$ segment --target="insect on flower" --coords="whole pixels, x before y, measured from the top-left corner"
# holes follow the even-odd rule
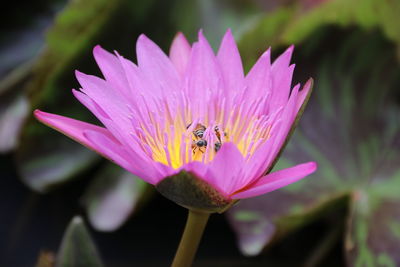
[[[81,143],[102,155],[156,187],[160,193],[184,207],[209,212],[222,212],[236,200],[260,195],[290,184],[316,171],[316,164],[312,162],[302,164],[286,169],[270,173],[274,163],[306,103],[311,91],[312,80],[307,81],[301,90],[300,83],[291,88],[294,65],[289,64],[294,47],[289,48],[274,61],[270,61],[270,48],[263,54],[248,73],[244,74],[240,55],[230,30],[228,29],[216,55],[200,30],[197,42],[191,46],[181,32],[175,37],[168,56],[154,43],[144,35],[139,36],[136,47],[138,63],[134,64],[117,53],[112,54],[97,46],[93,49],[94,56],[103,74],[104,79],[76,71],[76,76],[82,88],[78,91],[73,89],[74,96],[99,119],[103,127],[36,110],[35,115],[39,120]]]

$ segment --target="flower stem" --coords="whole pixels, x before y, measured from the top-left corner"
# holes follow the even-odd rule
[[[172,267],[187,267],[191,266],[203,233],[210,215],[211,214],[190,210],[188,212],[188,217],[183,235],[173,261]]]

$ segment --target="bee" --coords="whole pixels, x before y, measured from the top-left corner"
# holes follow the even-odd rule
[[[201,140],[194,140],[192,144],[193,153],[195,153],[197,149],[203,153],[206,152],[202,149],[207,147],[207,141],[203,139],[199,139]]]
[[[198,123],[195,128],[192,132],[194,137],[192,145],[193,154],[194,152],[195,154],[197,149],[203,153],[205,152],[204,149],[206,149],[207,145],[207,140],[203,139],[206,128],[205,126],[199,123]],[[218,140],[215,142],[214,147],[215,152],[218,152],[222,145],[221,134],[220,130],[218,126],[215,126],[214,129],[215,134]],[[192,124],[190,123],[187,127],[187,130]],[[226,136],[226,133],[224,133],[224,136]]]
[[[204,135],[204,133],[206,129],[206,127],[205,126],[201,124],[197,124],[196,128],[193,131],[194,136],[197,138],[198,138],[202,139]]]
[[[203,148],[206,148],[207,146],[207,141],[203,139],[206,128],[205,126],[201,124],[197,124],[194,130],[192,131],[193,135],[195,138],[193,141],[192,145],[193,153],[195,153],[198,148],[202,153],[204,153]],[[192,125],[190,124],[186,127],[188,128]]]

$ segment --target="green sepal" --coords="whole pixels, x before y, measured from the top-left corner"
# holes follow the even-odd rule
[[[192,173],[183,170],[176,174],[177,175],[170,176],[164,179],[156,185],[156,189],[165,197],[186,208],[194,211],[210,213],[216,212],[221,213],[228,209],[235,201],[227,198],[211,185],[198,177]]]

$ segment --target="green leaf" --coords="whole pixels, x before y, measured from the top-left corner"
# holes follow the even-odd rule
[[[335,26],[343,28],[359,27],[365,30],[379,29],[384,33],[386,38],[397,44],[397,54],[400,59],[400,24],[396,22],[400,13],[400,1],[394,1],[356,0],[351,1],[345,0],[329,0],[317,5],[313,8],[309,9],[306,8],[307,3],[299,3],[280,8],[273,12],[260,17],[248,31],[243,34],[242,41],[239,46],[242,53],[248,61],[247,67],[256,60],[256,55],[266,50],[269,45],[275,46],[280,45],[287,46],[291,44],[299,44],[305,41],[310,36],[323,27],[330,26]],[[311,50],[317,48],[310,45]]]
[[[379,202],[378,206],[375,205],[378,203],[370,203],[376,201],[364,192],[355,192],[353,196],[353,203],[349,221],[350,222],[346,237],[345,247],[347,254],[347,259],[349,266],[362,267],[366,266],[393,267],[398,266],[400,259],[400,255],[398,252],[400,241],[400,205],[399,201],[385,200]]]
[[[132,174],[111,163],[101,169],[94,181],[90,186],[84,197],[84,203],[88,213],[88,217],[93,227],[98,230],[103,231],[113,231],[119,228],[128,218],[132,214],[151,197],[153,191],[151,186]]]
[[[67,229],[65,233],[59,250],[57,255],[56,266],[59,267],[99,267],[104,266],[100,258],[96,248],[90,237],[90,236],[83,222],[82,218],[78,216],[73,218]]]

